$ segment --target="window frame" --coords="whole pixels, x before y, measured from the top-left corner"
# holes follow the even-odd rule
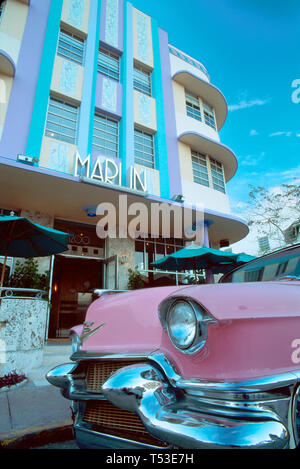
[[[134,64],[133,71],[133,86],[134,90],[135,90],[146,95],[150,97],[152,97],[152,72],[147,69],[141,65]],[[148,77],[147,80],[140,79],[136,76],[136,72],[142,74],[143,74]]]
[[[214,108],[207,103],[206,101],[202,100],[203,113],[204,119],[205,124],[209,126],[215,130],[217,130],[216,121],[215,115]]]
[[[201,122],[203,122],[202,116],[201,105],[201,99],[197,96],[189,91],[185,90],[185,100],[186,110],[187,116],[197,120]],[[196,100],[198,103],[197,105],[195,102]]]
[[[215,109],[206,101],[201,97],[192,92],[185,88],[185,99],[186,115],[201,122],[217,131],[217,126],[215,113]]]
[[[209,160],[210,168],[212,183],[212,188],[216,190],[225,194],[226,194],[226,188],[223,164],[216,160],[210,156],[209,155]],[[213,168],[214,165],[218,170]]]
[[[77,145],[78,133],[79,111],[80,106],[74,104],[66,100],[50,95],[48,104],[47,117],[46,116],[44,135],[47,137],[51,138],[68,143],[73,145]],[[75,122],[75,129],[70,126],[55,122],[55,120],[49,120],[49,115],[52,115],[61,119],[66,119],[71,122]],[[75,136],[71,136],[60,131],[57,131],[53,129],[49,129],[49,123],[60,128],[70,129]],[[63,112],[59,114],[54,113],[49,106],[60,107],[52,102],[57,103],[64,106],[60,108]],[[72,113],[72,112],[69,108],[76,110],[76,114],[73,110],[77,117],[73,120],[63,115],[64,112]]]
[[[226,187],[225,177],[223,164],[209,155],[200,152],[191,148],[191,158],[193,178],[193,183],[199,184],[210,189],[216,190],[226,195],[227,194]]]
[[[3,19],[3,15],[4,15],[7,4],[7,0],[5,0],[1,3],[0,8],[0,24],[2,20]]]
[[[74,33],[73,33],[62,27],[61,26],[59,33],[57,47],[57,56],[59,56],[66,60],[68,60],[80,66],[84,66],[85,58],[85,39]],[[65,48],[60,44],[61,40],[64,40],[64,36],[68,37],[71,44],[71,49]],[[60,51],[60,48],[68,52],[67,55]],[[81,51],[81,46],[79,47],[75,44],[77,43],[82,45],[82,54]],[[81,53],[74,52],[73,48],[74,49],[78,49]],[[74,54],[78,56],[78,59],[74,58]],[[71,52],[71,57],[70,55]]]
[[[134,128],[134,159],[135,163],[140,165],[151,169],[155,169],[155,142],[154,135],[149,132],[136,128]],[[137,152],[143,155],[150,155],[152,159],[148,158],[143,158],[143,156],[137,156]],[[152,152],[143,151],[145,147],[147,149],[151,147]],[[151,142],[151,145],[147,145],[147,140]],[[144,148],[137,148],[138,145]],[[140,141],[136,140],[140,138]]]
[[[119,158],[119,121],[100,113],[101,112],[96,111],[94,115],[93,133],[93,137],[92,148],[93,150],[102,154],[109,157],[115,158]],[[116,133],[109,131],[108,127],[114,127],[109,125],[109,121],[117,125],[115,126],[116,130]],[[99,123],[105,125],[105,129],[96,128],[94,124]],[[104,145],[99,143],[95,143],[95,137],[99,140],[104,140]],[[116,150],[109,149],[109,144],[116,146]],[[101,132],[103,136],[96,136],[95,131]],[[107,136],[109,135],[114,137],[111,141]]]
[[[120,82],[120,56],[119,56],[104,48],[99,46],[98,55],[97,68],[97,72],[101,74],[101,75],[114,80],[118,82]],[[101,54],[107,57],[108,57],[108,63],[106,64],[102,62],[102,70],[101,69]],[[115,69],[113,66],[109,67],[109,59],[113,59],[117,63],[117,67]],[[107,71],[103,69],[105,69],[106,67]]]
[[[206,187],[210,187],[209,174],[209,169],[208,165],[207,156],[206,155],[194,150],[191,150],[192,161],[193,177],[193,182],[202,185]],[[206,167],[206,171],[202,170],[201,172],[202,167]],[[206,181],[207,179],[207,184],[202,182],[199,180]],[[195,165],[199,165],[199,169],[195,168]],[[205,162],[204,166],[200,161]],[[200,174],[194,174],[196,173],[194,172],[198,173]],[[196,161],[197,158],[199,161]],[[207,178],[204,176],[207,175]]]

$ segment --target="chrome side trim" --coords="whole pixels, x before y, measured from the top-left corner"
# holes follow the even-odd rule
[[[144,360],[148,357],[151,352],[139,353],[103,353],[93,352],[81,351],[75,353],[71,355],[70,360],[78,362],[87,361],[91,361],[98,360],[96,361],[109,360],[116,360],[125,361],[129,359]]]
[[[171,384],[193,395],[200,395],[213,392],[218,393],[232,393],[236,394],[265,392],[294,385],[296,382],[300,382],[300,370],[281,374],[257,378],[250,380],[234,382],[217,381],[213,382],[203,380],[182,378],[177,371],[174,366],[163,353],[153,352],[147,357],[159,365],[169,380]]]
[[[125,290],[107,289],[95,289],[94,292],[95,295],[99,295],[97,296],[100,297],[106,296],[110,294],[122,293],[130,291],[131,290]]]

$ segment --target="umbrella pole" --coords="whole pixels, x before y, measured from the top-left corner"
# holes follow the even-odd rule
[[[196,275],[196,270],[194,270],[195,280],[196,284],[198,284],[197,273]]]
[[[1,279],[0,281],[0,285],[1,289],[3,287],[5,271],[7,262],[8,252],[8,246],[5,252],[4,261],[4,263],[2,269]],[[0,297],[2,292],[3,291],[0,291]]]
[[[196,261],[193,261],[194,266],[194,270],[195,280],[196,286],[198,283],[198,281],[196,271]]]

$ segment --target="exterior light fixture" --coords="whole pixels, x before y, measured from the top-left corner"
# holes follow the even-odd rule
[[[85,206],[84,208],[83,206],[83,211],[85,212],[88,217],[95,217],[96,215],[96,206]]]
[[[171,200],[176,201],[174,202],[184,203],[185,199],[183,195],[181,194],[176,194],[178,195],[174,195]]]

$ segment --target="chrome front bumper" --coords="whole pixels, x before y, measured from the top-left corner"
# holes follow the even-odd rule
[[[170,380],[165,373],[169,365],[165,363],[164,369],[157,364],[162,361],[160,355],[153,363],[141,363],[124,367],[112,374],[103,385],[101,393],[87,393],[82,375],[76,376],[76,364],[67,364],[56,368],[47,374],[47,378],[50,383],[61,388],[64,396],[74,401],[76,409],[76,417],[74,425],[77,440],[80,446],[94,448],[154,448],[147,445],[93,431],[82,419],[84,401],[105,399],[117,407],[137,414],[150,435],[174,447],[190,449],[203,448],[238,448],[273,449],[292,448],[296,446],[294,431],[294,403],[298,377],[292,373],[281,377],[277,386],[275,377],[254,382],[233,384],[219,383],[185,382],[174,374]]]

